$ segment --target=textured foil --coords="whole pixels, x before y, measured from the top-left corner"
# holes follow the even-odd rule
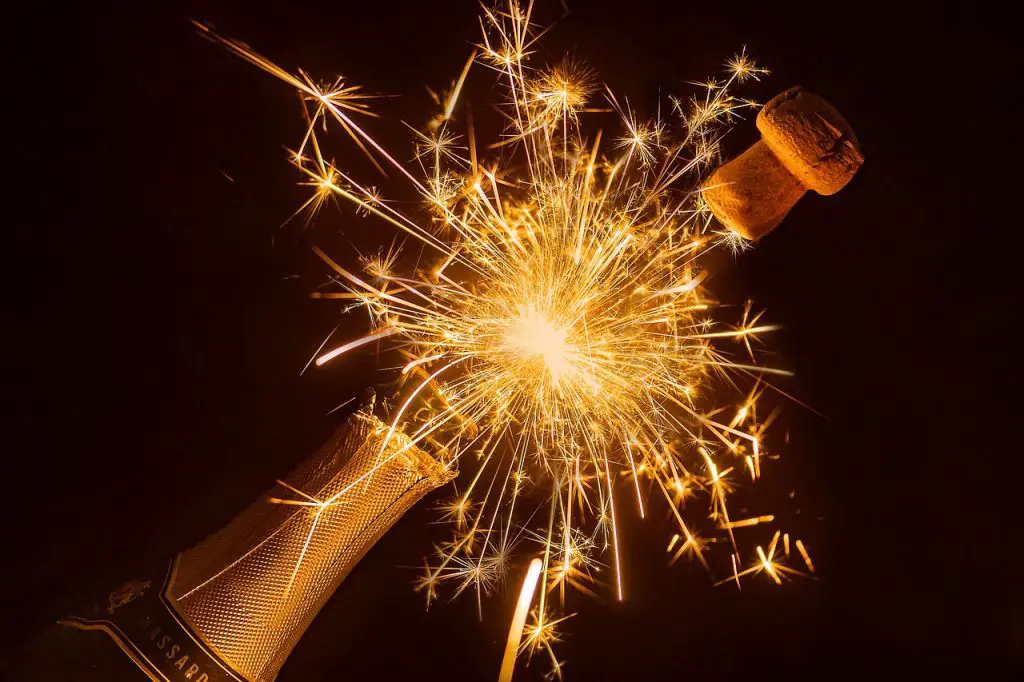
[[[178,556],[166,596],[175,609],[201,639],[240,675],[251,682],[271,682],[321,607],[371,546],[414,504],[428,492],[454,477],[454,473],[413,445],[401,433],[393,433],[381,453],[389,427],[371,415],[358,411],[312,456],[275,487],[214,535]],[[280,500],[304,503],[290,505]]]

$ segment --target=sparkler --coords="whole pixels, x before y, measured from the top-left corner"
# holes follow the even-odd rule
[[[717,305],[704,288],[708,252],[747,246],[737,233],[716,226],[698,188],[719,159],[720,139],[733,120],[757,104],[733,94],[738,85],[767,73],[743,51],[727,62],[724,76],[698,85],[700,96],[671,100],[671,114],[645,121],[580,63],[535,64],[532,53],[541,32],[532,21],[533,6],[510,2],[481,11],[482,40],[439,105],[442,111],[415,135],[415,162],[409,168],[367,133],[368,94],[341,79],[321,85],[304,73],[291,74],[246,47],[200,26],[202,33],[300,91],[308,124],[291,160],[313,192],[301,209],[312,216],[333,197],[421,242],[431,262],[410,272],[399,272],[397,252],[362,260],[361,272],[341,257],[316,249],[338,287],[315,296],[346,301],[369,314],[368,333],[317,355],[315,363],[340,362],[360,349],[386,340],[406,356],[380,460],[390,438],[398,436],[440,454],[448,466],[462,468],[465,485],[441,510],[455,532],[440,546],[417,583],[430,605],[442,584],[453,583],[456,595],[472,588],[478,599],[501,586],[524,540],[537,547],[508,640],[513,652],[546,651],[557,676],[562,668],[552,649],[566,615],[566,588],[623,598],[629,586],[620,561],[625,543],[619,521],[624,506],[634,504],[642,516],[662,498],[677,529],[668,547],[673,561],[688,555],[710,570],[699,520],[683,520],[689,501],[707,498],[707,518],[731,544],[731,582],[761,572],[774,582],[802,571],[782,565],[789,556],[789,534],[779,557],[776,540],[745,555],[734,537],[744,529],[774,522],[772,514],[733,519],[728,499],[742,479],[759,480],[765,456],[763,434],[778,412],[758,420],[758,404],[771,376],[789,372],[758,364],[760,336],[775,329],[747,307],[736,326],[715,321]],[[423,201],[420,216],[397,210],[372,187],[325,159],[320,130],[330,123],[339,127],[376,166],[406,181]],[[502,84],[505,127],[502,137],[486,147],[459,119],[459,97],[474,66],[494,72]],[[618,118],[614,137],[585,125],[599,108]],[[735,391],[741,379],[754,387],[736,403],[717,394]],[[796,540],[802,562],[814,571],[804,545]],[[540,508],[548,523],[528,529]],[[537,605],[526,619],[538,579]]]

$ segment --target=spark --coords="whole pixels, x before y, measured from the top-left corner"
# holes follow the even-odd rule
[[[761,76],[770,73],[768,69],[759,66],[748,55],[744,46],[741,52],[735,55],[726,62],[726,67],[731,74],[735,77],[738,82],[742,82],[750,79],[759,80]]]
[[[538,558],[533,558],[530,563],[520,593],[510,628],[507,642],[499,676],[499,682],[510,682],[512,677],[521,639],[529,610],[541,571],[543,561]]]
[[[318,366],[322,365],[341,354],[358,347],[397,333],[401,330],[395,328],[388,328],[342,345],[319,357],[315,361]]]
[[[543,650],[547,653],[551,666],[551,671],[546,677],[547,679],[556,678],[561,679],[561,672],[564,662],[558,660],[555,654],[553,645],[559,642],[561,638],[559,626],[576,614],[554,618],[548,617],[538,608],[531,612],[532,621],[526,626],[523,643],[519,652],[527,651],[530,660],[537,650]]]
[[[724,523],[719,525],[719,528],[726,529],[732,529],[757,525],[763,523],[774,521],[774,515],[765,515],[763,516]]]
[[[783,559],[775,557],[782,531],[778,530],[774,535],[766,551],[761,545],[755,547],[757,559],[751,567],[743,571],[736,572],[734,559],[734,575],[717,583],[718,585],[733,581],[739,586],[741,577],[753,574],[765,574],[777,585],[782,585],[785,580],[792,576],[804,576],[808,574],[788,566]],[[798,549],[803,546],[798,539],[797,543]]]
[[[797,539],[795,545],[809,571],[812,573],[816,572],[812,561],[802,541]]]
[[[508,679],[521,649],[547,651],[555,676],[563,666],[552,650],[565,617],[566,586],[589,595],[610,588],[621,601],[628,590],[622,569],[625,546],[620,518],[634,501],[641,516],[649,516],[643,490],[660,490],[674,525],[670,564],[685,556],[712,572],[709,535],[719,530],[732,549],[720,568],[739,586],[741,577],[762,572],[774,582],[798,573],[775,556],[775,541],[744,571],[735,535],[753,535],[776,520],[771,513],[731,520],[730,504],[739,487],[760,480],[767,428],[777,413],[758,419],[768,377],[791,374],[760,362],[762,337],[777,329],[747,304],[740,315],[717,303],[706,288],[713,250],[746,248],[744,240],[716,226],[698,189],[720,154],[719,143],[735,118],[757,104],[733,94],[737,84],[768,74],[744,50],[727,61],[723,76],[698,83],[694,96],[669,98],[675,118],[647,117],[607,88],[608,110],[593,109],[596,75],[577,59],[548,65],[537,62],[535,44],[543,33],[533,18],[533,5],[506,0],[482,10],[482,38],[445,93],[433,96],[440,111],[413,132],[410,168],[367,132],[360,117],[373,115],[367,93],[343,79],[316,82],[303,72],[289,73],[244,45],[199,27],[206,36],[301,92],[306,112],[301,143],[290,158],[312,193],[300,210],[313,215],[329,203],[348,205],[374,228],[394,228],[424,247],[414,266],[395,245],[354,265],[314,248],[333,278],[313,296],[366,312],[369,326],[364,335],[314,355],[316,366],[340,362],[362,346],[385,341],[403,355],[389,428],[377,462],[382,466],[394,439],[429,447],[471,482],[439,511],[454,530],[450,541],[439,544],[416,583],[430,605],[446,582],[456,595],[472,590],[482,613],[482,597],[499,589],[517,560],[513,552],[521,534],[540,541],[544,558],[531,560],[505,650],[501,679]],[[406,181],[417,202],[385,201],[382,192],[326,159],[322,130],[334,125],[388,177]],[[477,140],[474,124],[460,104],[477,76],[499,79],[504,132],[492,145]],[[615,132],[588,128],[590,113],[614,111]],[[310,499],[281,501],[309,507],[316,513],[339,501]],[[525,626],[534,590],[543,578],[539,607]],[[811,573],[814,569],[800,540],[794,544]],[[540,508],[545,527],[526,530]],[[560,607],[547,602],[547,593],[558,589]],[[755,384],[748,392],[738,385],[741,378]]]
[[[538,109],[534,114],[535,125],[557,126],[563,119],[567,119],[572,123],[578,122],[578,116],[587,104],[593,92],[593,71],[577,61],[567,59],[560,64],[543,71],[535,82],[531,84],[531,96]]]

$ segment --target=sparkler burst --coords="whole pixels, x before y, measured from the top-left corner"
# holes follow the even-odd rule
[[[425,245],[429,264],[401,273],[397,251],[351,261],[316,249],[338,287],[315,296],[342,300],[369,314],[370,330],[316,357],[318,366],[386,339],[404,354],[388,434],[428,448],[450,467],[462,470],[463,489],[440,510],[454,532],[429,561],[417,585],[430,604],[443,584],[482,596],[500,587],[533,556],[530,580],[541,580],[534,607],[517,609],[519,653],[545,651],[556,676],[563,668],[553,650],[566,612],[566,589],[623,597],[621,509],[631,503],[644,515],[652,504],[668,509],[676,529],[668,548],[671,561],[688,556],[710,569],[700,526],[714,526],[730,544],[731,581],[762,573],[775,583],[800,571],[787,565],[789,534],[780,553],[777,532],[768,549],[740,549],[736,530],[775,521],[771,515],[733,519],[728,500],[741,479],[756,481],[761,475],[763,434],[777,412],[758,420],[758,403],[771,375],[787,373],[758,364],[760,336],[775,329],[747,307],[734,327],[716,321],[717,305],[705,289],[707,253],[745,245],[737,235],[718,230],[696,187],[719,158],[719,141],[733,120],[756,104],[733,94],[738,84],[766,73],[744,51],[727,61],[723,77],[694,85],[701,95],[671,101],[669,118],[642,119],[628,101],[598,87],[596,74],[575,60],[549,66],[533,62],[534,43],[542,32],[531,20],[533,7],[512,2],[481,11],[481,41],[445,96],[436,98],[442,111],[414,135],[414,163],[408,168],[367,133],[360,116],[371,115],[367,94],[338,78],[321,85],[302,72],[292,75],[244,46],[200,26],[202,33],[299,90],[306,105],[307,127],[291,160],[313,192],[303,209],[313,214],[335,197],[375,221],[381,220]],[[328,123],[338,126],[374,164],[407,182],[422,200],[420,215],[399,211],[375,188],[326,161],[319,136]],[[481,144],[470,125],[460,125],[459,97],[474,65],[491,70],[502,85],[503,136],[490,145]],[[618,129],[609,135],[587,125],[593,115]],[[704,516],[686,521],[697,499],[708,501]],[[814,571],[805,546],[796,542],[804,566]],[[740,379],[753,388],[739,393]]]

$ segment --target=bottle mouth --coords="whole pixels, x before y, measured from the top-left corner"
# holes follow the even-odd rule
[[[390,457],[400,458],[406,465],[411,467],[437,487],[453,479],[459,474],[454,463],[434,456],[413,442],[405,433],[386,424],[370,412],[361,407],[349,418],[356,420],[368,429],[371,440],[387,440],[380,450],[379,457],[383,460]]]

